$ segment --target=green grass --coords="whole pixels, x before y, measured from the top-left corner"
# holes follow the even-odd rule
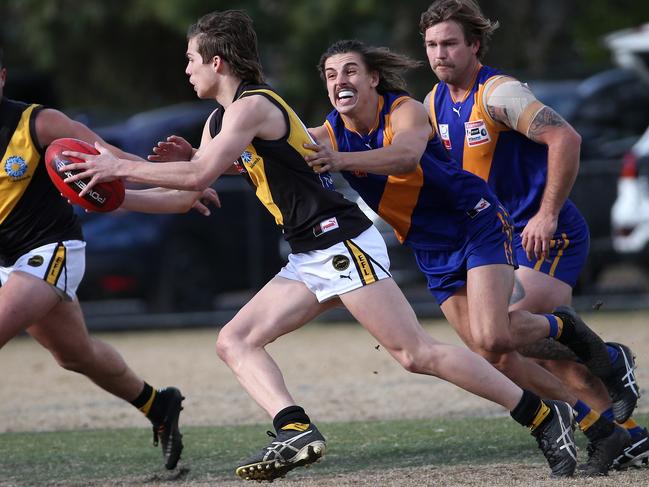
[[[163,468],[160,450],[151,447],[151,433],[145,429],[124,429],[0,434],[0,484],[39,485],[56,483],[82,485],[120,479],[126,481],[156,481],[173,480],[175,474],[185,481],[214,481],[233,477],[234,465],[267,442],[263,426],[238,426],[234,427],[187,427],[183,429],[185,448],[178,470],[180,475],[168,472]],[[349,423],[321,423],[319,427],[328,440],[328,450],[324,461],[305,475],[350,472],[367,469],[378,470],[391,468],[436,465],[510,463],[544,463],[534,441],[527,431],[508,418],[476,419],[414,420]],[[584,434],[577,434],[578,446],[585,448]],[[649,414],[637,417],[638,422],[645,424],[649,421]]]

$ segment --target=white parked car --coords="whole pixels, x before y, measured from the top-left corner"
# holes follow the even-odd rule
[[[618,180],[617,197],[611,210],[611,221],[613,233],[613,247],[619,254],[644,254],[649,261],[649,128],[624,157],[622,170]]]

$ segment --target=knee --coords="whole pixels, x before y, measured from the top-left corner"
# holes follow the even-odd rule
[[[53,352],[53,355],[59,366],[66,370],[83,374],[87,368],[90,361],[87,355],[74,353],[61,353]]]
[[[441,351],[435,345],[422,343],[417,347],[411,350],[402,350],[397,359],[401,366],[410,373],[437,375],[438,365],[442,359],[440,355]]]
[[[217,355],[223,362],[228,363],[235,354],[234,350],[236,347],[236,341],[232,335],[232,334],[227,331],[226,328],[222,328],[217,337],[216,344],[216,351]]]
[[[505,334],[494,333],[491,329],[486,332],[474,337],[474,350],[492,363],[497,362],[503,354],[512,350],[512,346],[510,338]]]

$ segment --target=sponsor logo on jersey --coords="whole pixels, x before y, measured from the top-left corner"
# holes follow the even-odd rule
[[[315,236],[317,237],[323,234],[339,228],[339,226],[336,218],[334,217],[325,220],[314,226],[313,231]]]
[[[6,172],[10,177],[14,181],[18,180],[24,176],[28,169],[27,162],[22,157],[18,156],[10,156],[6,161],[4,167]]]
[[[465,135],[466,141],[468,146],[471,147],[487,143],[491,141],[485,122],[482,120],[477,120],[475,121],[465,122]]]
[[[447,150],[451,150],[452,147],[449,132],[449,125],[447,124],[439,124],[439,129],[440,137],[444,145],[444,146]]]
[[[332,264],[335,269],[339,271],[343,271],[349,267],[350,261],[348,257],[343,255],[335,255],[332,260]]]

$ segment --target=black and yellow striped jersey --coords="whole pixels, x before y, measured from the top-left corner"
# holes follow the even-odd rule
[[[331,175],[327,173],[318,174],[305,162],[304,157],[307,151],[302,144],[313,142],[303,123],[285,101],[269,85],[255,85],[242,83],[237,90],[234,100],[249,96],[264,96],[283,112],[288,128],[287,134],[280,139],[270,140],[254,139],[235,163],[240,172],[254,187],[258,198],[275,219],[294,253],[323,249],[356,236],[371,226],[371,222],[357,206],[335,191]],[[217,110],[210,120],[210,133],[213,138],[220,132],[223,110]]]
[[[2,195],[0,202],[0,258],[4,265],[12,265],[18,257],[30,250],[46,244],[65,240],[82,239],[81,227],[71,207],[60,195],[48,176],[45,166],[42,162],[44,152],[35,135],[35,123],[36,113],[43,107],[2,98],[0,102],[0,152],[1,156],[0,177],[0,191]]]

